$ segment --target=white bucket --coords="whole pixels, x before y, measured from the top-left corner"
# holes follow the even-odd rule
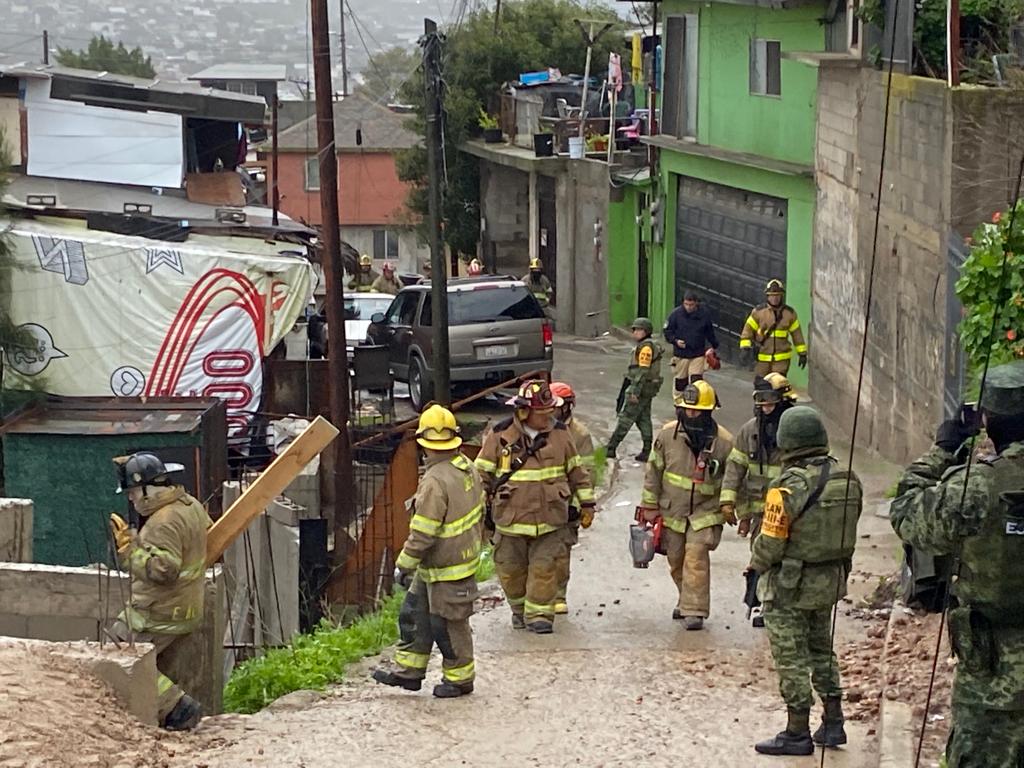
[[[584,138],[576,136],[578,137],[568,137],[568,147],[570,159],[584,159]]]

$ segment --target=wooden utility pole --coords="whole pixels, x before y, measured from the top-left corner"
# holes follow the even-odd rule
[[[949,87],[955,87],[960,85],[960,49],[961,45],[960,34],[960,0],[947,0],[947,79]],[[894,12],[894,25],[897,23]],[[894,56],[895,52],[891,50],[890,55]]]
[[[348,76],[347,53],[346,28],[346,22],[345,18],[348,7],[348,0],[341,0],[340,9],[339,43],[342,75],[342,87],[341,92],[342,96],[348,96]]]
[[[320,183],[321,219],[320,241],[327,310],[330,412],[332,422],[340,431],[335,447],[333,473],[334,505],[335,565],[341,566],[347,557],[350,525],[355,519],[354,492],[355,488],[349,429],[349,379],[344,318],[343,269],[341,261],[338,198],[337,165],[333,111],[333,98],[327,0],[310,0]]]
[[[44,29],[42,36],[43,52],[42,61],[44,65],[49,65],[49,39],[48,30]]]
[[[432,324],[433,328],[433,385],[434,399],[445,405],[450,404],[450,365],[448,322],[447,279],[442,232],[443,136],[441,122],[443,118],[442,102],[441,53],[441,42],[435,21],[425,18],[422,44],[426,102],[426,138],[430,227]]]
[[[271,168],[272,185],[271,189],[272,223],[275,227],[279,225],[279,181],[279,98],[277,94],[276,85],[272,99],[271,121],[272,143]]]

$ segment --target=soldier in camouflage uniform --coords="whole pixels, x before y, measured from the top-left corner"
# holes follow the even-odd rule
[[[831,747],[846,744],[839,669],[831,641],[832,609],[845,594],[862,503],[862,487],[856,475],[835,468],[835,460],[829,454],[828,435],[817,411],[805,406],[794,406],[782,414],[776,439],[782,452],[783,470],[767,491],[762,529],[753,544],[750,567],[759,573],[758,596],[763,603],[765,623],[788,714],[787,728],[773,738],[755,744],[756,752],[773,755],[812,755],[815,743]],[[811,737],[808,714],[813,703],[812,686],[824,703],[823,723]]]
[[[632,324],[632,334],[637,343],[634,349],[617,406],[618,420],[616,427],[607,445],[607,458],[616,458],[616,450],[635,422],[640,432],[643,443],[642,452],[635,457],[638,461],[647,462],[653,443],[653,430],[651,418],[651,402],[662,386],[661,361],[663,352],[660,346],[652,340],[653,325],[650,319],[638,316]]]
[[[948,618],[953,650],[957,658],[953,688],[952,725],[946,752],[948,768],[1018,768],[1024,764],[1024,622],[1024,360],[992,368],[988,375],[980,404],[982,421],[998,455],[976,461],[968,472],[963,463],[963,448],[977,428],[960,417],[941,424],[933,448],[909,467],[901,479],[889,514],[894,529],[903,541],[927,553],[958,555],[958,576],[952,584],[953,603]]]

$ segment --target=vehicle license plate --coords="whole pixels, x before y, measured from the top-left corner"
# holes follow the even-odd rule
[[[479,355],[484,359],[491,359],[508,357],[515,355],[515,348],[511,345],[490,345],[481,348]]]

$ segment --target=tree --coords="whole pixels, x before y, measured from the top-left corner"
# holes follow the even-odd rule
[[[398,99],[400,90],[408,81],[418,82],[417,69],[421,61],[421,54],[417,51],[395,46],[372,55],[369,59],[367,66],[361,73],[362,82],[358,85],[355,92],[368,97],[379,103],[393,103]]]
[[[982,224],[975,232],[971,242],[971,251],[962,268],[960,278],[956,284],[956,292],[964,306],[965,314],[959,328],[961,341],[973,368],[980,370],[984,365],[986,356],[991,355],[991,366],[1024,357],[1024,251],[1024,200],[1017,202],[1017,215],[1012,217],[1010,212],[994,214],[992,223]],[[1005,283],[1001,269],[1005,250],[1009,251]],[[989,341],[995,311],[998,315],[991,347]],[[1009,227],[1011,218],[1015,218],[1012,234]]]
[[[610,50],[624,51],[623,23],[609,7],[581,4],[575,0],[513,0],[502,3],[497,33],[493,11],[482,8],[448,31],[444,47],[443,76],[447,87],[444,95],[446,116],[444,129],[447,178],[443,210],[445,243],[458,254],[475,255],[479,233],[479,160],[458,150],[461,145],[477,131],[480,109],[495,113],[502,84],[518,79],[519,73],[557,67],[564,73],[583,73],[587,46],[573,19],[599,19],[613,22],[617,26],[603,35],[593,52],[592,74],[599,75],[605,71]],[[425,147],[415,147],[398,155],[399,177],[413,184],[408,206],[425,217],[427,211]],[[414,129],[424,136],[424,90],[422,76],[410,79],[401,89],[402,100],[415,106]]]
[[[113,42],[101,35],[92,37],[87,49],[76,52],[70,49],[58,48],[57,61],[61,65],[74,68],[98,71],[106,71],[111,73],[150,79],[157,77],[150,57],[145,56],[140,46],[129,51],[121,41],[115,46]]]

